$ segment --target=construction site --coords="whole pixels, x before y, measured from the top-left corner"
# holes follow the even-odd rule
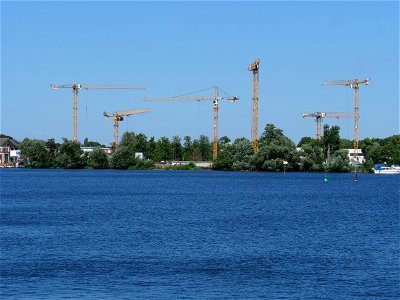
[[[325,112],[303,113],[302,118],[313,118],[316,124],[316,140],[321,142],[322,134],[322,123],[325,118],[353,118],[354,122],[353,131],[354,131],[353,150],[350,163],[355,164],[359,164],[359,140],[358,136],[359,126],[359,86],[369,84],[369,78],[361,80],[357,79],[325,81],[321,85],[330,86],[335,85],[349,87],[354,90],[354,108],[353,112]],[[217,161],[219,150],[218,148],[219,140],[218,130],[219,126],[219,105],[223,102],[235,102],[241,99],[237,96],[229,95],[222,97],[220,95],[220,88],[216,86],[213,89],[213,95],[198,95],[192,96],[195,92],[182,95],[165,97],[144,97],[143,102],[157,102],[161,103],[191,101],[196,102],[207,101],[211,103],[213,118],[212,130],[213,134],[212,145],[212,162]],[[257,58],[247,66],[247,70],[251,72],[251,79],[249,83],[252,92],[251,97],[251,123],[249,126],[251,133],[251,143],[254,155],[259,151],[259,84],[260,58]],[[72,119],[72,141],[78,141],[78,95],[80,90],[142,90],[146,88],[138,86],[107,84],[75,84],[50,85],[51,89],[55,90],[62,89],[71,89],[73,96]],[[127,117],[150,112],[149,108],[130,108],[112,113],[103,112],[104,118],[113,118],[113,135],[112,146],[115,152],[118,147],[120,142],[119,137],[119,123]],[[268,102],[267,98],[262,100]]]

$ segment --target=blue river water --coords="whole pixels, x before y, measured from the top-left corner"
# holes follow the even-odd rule
[[[353,174],[327,174],[329,182],[323,182],[324,173],[272,173],[192,171],[45,170],[11,169],[1,171],[0,252],[0,298],[7,299],[400,299],[399,176],[360,174],[357,183]]]

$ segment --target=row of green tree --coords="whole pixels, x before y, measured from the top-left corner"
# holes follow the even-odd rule
[[[130,132],[125,132],[122,137],[120,143],[117,148],[113,147],[113,155],[109,158],[104,150],[102,150],[105,146],[97,142],[90,141],[86,138],[83,144],[65,139],[60,143],[56,143],[54,139],[50,139],[46,141],[26,138],[20,144],[22,158],[26,167],[37,168],[83,168],[87,167],[91,168],[138,169],[150,169],[155,167],[154,162],[164,162],[173,160],[178,161],[209,161],[212,157],[212,145],[208,137],[202,135],[197,139],[192,140],[190,136],[185,136],[183,141],[178,136],[174,136],[171,140],[166,137],[161,137],[158,141],[152,136],[149,140],[143,133],[137,134]],[[196,169],[192,163],[186,166],[173,167],[179,169]],[[90,152],[83,152],[81,147],[94,147],[94,150]],[[143,153],[145,159],[136,158],[136,153]]]
[[[353,166],[350,162],[347,149],[353,149],[353,141],[340,138],[340,127],[325,125],[322,139],[318,140],[308,137],[303,137],[297,146],[289,138],[284,135],[282,130],[276,127],[272,124],[267,124],[259,140],[259,153],[253,154],[250,141],[244,138],[238,139],[231,143],[221,143],[221,147],[217,162],[213,166],[214,169],[230,170],[269,171],[300,171],[323,172],[348,172],[354,169],[361,171],[370,171],[376,163],[396,164],[400,164],[400,135],[395,135],[385,139],[365,139],[359,142],[359,147],[364,155],[365,161],[362,165],[357,165]]]
[[[143,169],[155,168],[153,163],[169,161],[210,161],[212,157],[212,143],[209,138],[203,135],[196,139],[186,136],[182,139],[178,136],[174,136],[171,140],[166,137],[162,137],[157,140],[153,137],[149,139],[143,134],[136,134],[132,132],[124,132],[118,147],[110,158],[101,148],[105,146],[87,139],[82,144],[64,139],[62,143],[57,143],[52,139],[46,141],[26,139],[20,143],[23,158],[27,167],[40,168],[86,168]],[[261,171],[280,171],[349,172],[352,168],[348,156],[347,150],[353,148],[353,141],[340,138],[340,127],[325,125],[322,139],[318,140],[308,137],[303,137],[298,145],[285,136],[282,130],[271,124],[267,124],[259,140],[259,150],[255,155],[252,146],[251,141],[246,138],[239,138],[233,141],[225,136],[219,139],[218,152],[218,158],[213,164],[214,170]],[[359,147],[365,155],[365,163],[356,169],[368,171],[377,163],[400,164],[400,134],[384,139],[365,139],[359,142]],[[95,147],[93,152],[82,152],[81,147]],[[143,152],[145,159],[136,158],[136,152]],[[180,168],[193,169],[193,164]]]

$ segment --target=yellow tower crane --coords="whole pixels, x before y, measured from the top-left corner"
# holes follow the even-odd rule
[[[255,153],[257,153],[259,148],[258,141],[258,102],[259,96],[258,96],[259,74],[259,69],[260,59],[257,58],[253,63],[248,66],[248,71],[252,71],[253,75],[252,86],[252,144],[254,152]]]
[[[323,82],[323,85],[340,85],[347,86],[354,89],[354,161],[358,163],[358,130],[359,108],[359,85],[362,84],[368,85],[369,83],[369,78],[367,78],[367,79],[359,81],[358,79],[350,80],[341,80],[327,81]]]
[[[114,123],[114,147],[117,148],[118,146],[118,133],[119,121],[123,121],[123,117],[132,115],[145,113],[150,111],[149,109],[145,108],[141,109],[137,109],[115,112],[113,114],[109,114],[105,112],[102,114],[107,118],[113,117]]]
[[[200,101],[209,100],[213,101],[214,123],[214,129],[213,152],[213,161],[217,161],[218,143],[218,100],[228,100],[235,101],[241,99],[235,96],[231,97],[218,97],[218,88],[216,85],[214,88],[214,97],[208,96],[197,96],[193,97],[185,96],[165,97],[159,98],[145,98],[144,101],[151,102],[163,102],[186,101]]]
[[[322,122],[323,118],[327,117],[338,118],[347,118],[352,116],[352,113],[344,112],[316,112],[314,113],[308,113],[302,114],[303,118],[308,117],[314,117],[316,122],[316,138],[317,140],[321,140],[321,134]]]
[[[140,87],[125,85],[104,85],[84,84],[68,84],[64,85],[50,85],[50,89],[51,88],[55,90],[62,88],[70,88],[72,89],[73,97],[73,140],[77,142],[77,120],[78,100],[78,94],[79,90],[83,89],[86,90],[117,90],[144,89],[144,87]]]

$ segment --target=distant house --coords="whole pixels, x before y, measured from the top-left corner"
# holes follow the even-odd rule
[[[102,147],[101,150],[102,150],[108,155],[112,155],[113,152],[111,147]],[[96,148],[98,147],[80,147],[81,149],[84,153],[87,152],[91,152]]]
[[[364,154],[363,154],[361,149],[358,149],[357,156],[357,163],[361,164],[365,162],[365,159]],[[355,153],[354,149],[346,149],[348,152],[348,157],[351,164],[355,159]]]
[[[354,162],[355,158],[355,153],[354,149],[344,149],[346,150],[348,154],[349,164],[355,163]],[[366,161],[365,160],[364,154],[363,154],[361,149],[358,149],[358,155],[357,164],[362,164]],[[304,152],[302,148],[297,146],[296,151],[300,153],[300,158],[304,160],[304,156],[302,155]]]
[[[143,152],[135,152],[135,158],[142,159],[143,160],[144,159],[144,155]]]
[[[196,166],[200,168],[211,168],[212,166],[212,162],[208,161],[193,161],[192,163]],[[163,164],[169,164],[173,166],[176,165],[190,165],[188,164],[192,161],[172,161],[170,162],[160,162]]]
[[[0,137],[0,166],[13,165],[14,165],[19,162],[20,152],[20,148],[18,142],[17,142],[10,136],[5,135],[1,134]]]

